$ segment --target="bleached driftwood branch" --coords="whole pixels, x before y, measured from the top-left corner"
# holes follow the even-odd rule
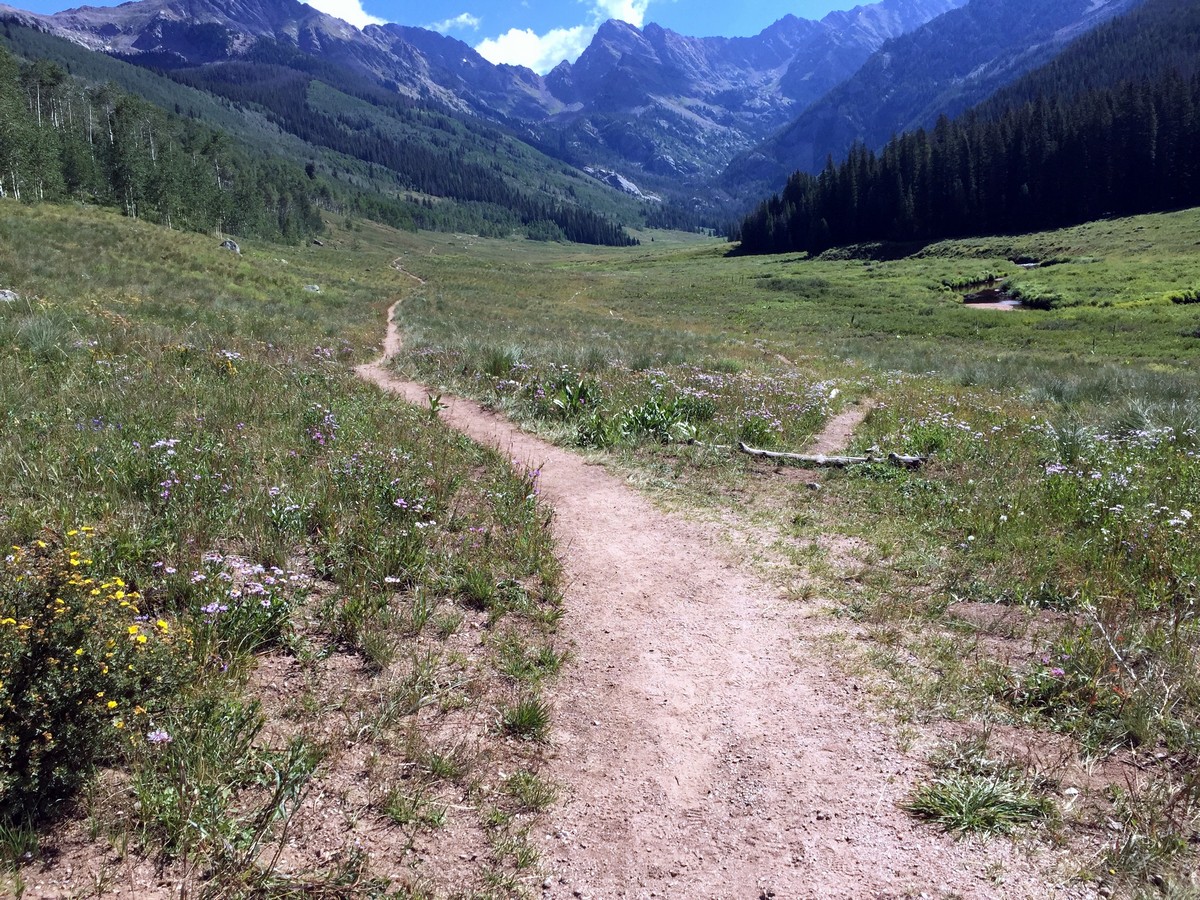
[[[749,455],[763,458],[784,460],[810,466],[827,467],[842,467],[859,464],[880,463],[886,462],[898,467],[917,468],[927,460],[925,456],[912,456],[890,453],[886,457],[878,456],[833,456],[822,454],[803,454],[772,451],[751,447],[739,441],[739,451]]]

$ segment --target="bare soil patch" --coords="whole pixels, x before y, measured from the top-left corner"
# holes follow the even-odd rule
[[[867,402],[857,402],[846,407],[827,422],[825,427],[815,438],[804,452],[812,455],[823,454],[830,455],[844,450],[849,444],[853,434],[871,412],[872,406]]]

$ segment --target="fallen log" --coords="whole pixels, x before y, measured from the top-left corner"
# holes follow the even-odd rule
[[[917,468],[927,460],[925,456],[912,456],[890,453],[886,457],[878,456],[832,456],[824,454],[803,454],[773,451],[751,447],[739,441],[739,449],[743,453],[756,457],[789,461],[805,465],[823,467],[843,467],[860,464],[889,463],[895,466],[907,468]]]

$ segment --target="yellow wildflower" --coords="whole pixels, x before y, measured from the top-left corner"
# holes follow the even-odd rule
[[[168,624],[165,620],[159,619],[156,623],[157,627],[164,633],[168,632],[169,628]]]
[[[118,706],[118,702],[114,700],[109,700],[106,705],[109,710],[114,709]]]
[[[138,625],[135,624],[128,627],[128,632],[130,635],[134,635],[138,634],[140,629]]]
[[[148,639],[146,635],[138,635],[136,639],[137,643],[142,644],[146,643]]]

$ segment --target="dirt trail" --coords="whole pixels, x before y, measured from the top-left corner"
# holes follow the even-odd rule
[[[1020,848],[1003,840],[981,845],[956,841],[914,822],[896,806],[913,786],[915,763],[898,750],[888,728],[874,720],[852,685],[831,667],[814,608],[784,601],[751,574],[726,561],[718,538],[697,525],[660,512],[617,477],[569,452],[528,435],[470,401],[441,396],[447,424],[541,469],[542,496],[555,510],[555,529],[568,574],[564,631],[573,638],[573,662],[554,688],[555,721],[549,775],[564,786],[564,798],[537,839],[543,853],[544,897],[807,898],[995,897],[1006,898],[1073,896],[1049,883]],[[361,377],[424,406],[427,388],[393,377],[382,360],[358,368]],[[384,359],[398,351],[402,340],[390,317]]]
[[[813,440],[804,452],[814,455],[819,454],[833,455],[846,449],[855,431],[864,421],[872,409],[872,405],[866,401],[848,406],[828,421],[825,427]]]
[[[416,281],[418,284],[423,286],[427,284],[426,280],[408,271],[402,264],[403,257],[396,257],[390,265],[396,271]]]

